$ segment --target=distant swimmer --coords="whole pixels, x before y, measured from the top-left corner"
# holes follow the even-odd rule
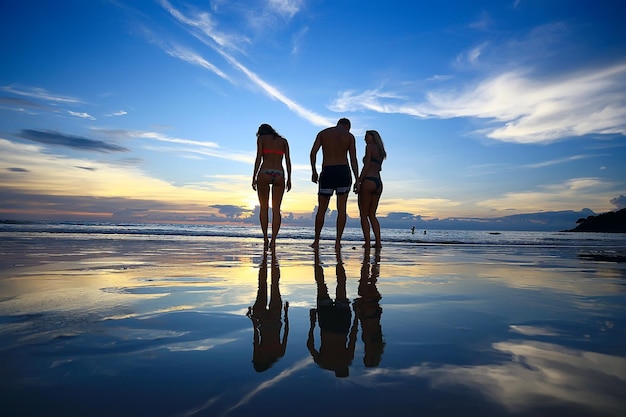
[[[414,225],[411,229],[411,233],[414,234],[415,234],[415,229],[416,229]]]

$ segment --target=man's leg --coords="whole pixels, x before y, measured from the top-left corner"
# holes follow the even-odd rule
[[[336,234],[335,249],[340,248],[341,244],[341,238],[346,224],[347,216],[347,202],[349,193],[345,193],[337,196],[337,211],[338,211],[336,227]]]
[[[331,195],[318,195],[318,207],[315,220],[315,230],[314,241],[311,247],[318,247],[322,228],[323,228],[326,212],[327,211]]]

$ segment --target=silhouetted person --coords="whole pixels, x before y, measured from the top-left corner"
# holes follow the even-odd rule
[[[353,305],[355,315],[360,323],[362,334],[361,338],[364,344],[364,355],[363,362],[366,367],[374,367],[378,366],[381,360],[385,344],[383,338],[381,322],[381,317],[383,310],[380,305],[381,295],[377,288],[377,281],[379,274],[380,251],[376,251],[374,263],[370,264],[370,253],[367,247],[364,252],[364,256],[358,288],[358,293],[359,297],[354,300]]]
[[[315,140],[310,153],[310,158],[312,173],[312,181],[319,184],[318,191],[318,205],[315,220],[315,230],[314,241],[311,246],[315,248],[319,245],[319,241],[329,203],[334,192],[337,196],[337,212],[335,248],[339,248],[341,239],[347,221],[347,201],[352,183],[352,173],[356,181],[358,174],[358,162],[356,158],[356,152],[355,137],[350,133],[351,123],[347,118],[341,118],[336,126],[327,128],[318,133]],[[319,178],[316,166],[317,152],[322,148],[322,169]]]
[[[279,287],[280,272],[277,259],[274,255],[271,264],[271,278],[269,304],[268,303],[267,280],[267,255],[264,253],[262,262],[259,269],[259,278],[257,298],[253,306],[248,309],[247,316],[252,320],[254,333],[253,346],[253,366],[257,372],[262,372],[270,368],[279,358],[283,357],[286,351],[289,329],[288,312],[289,302],[284,303],[284,331],[281,339],[282,322],[281,318],[283,305]]]
[[[270,124],[261,124],[257,132],[257,150],[252,181],[252,188],[257,191],[260,208],[259,218],[264,240],[264,250],[268,249],[269,196],[271,188],[272,200],[272,238],[271,247],[275,248],[276,239],[281,225],[281,205],[284,192],[291,190],[291,162],[288,141],[277,133]],[[284,155],[287,175],[283,169],[283,157]]]
[[[377,208],[383,191],[383,184],[380,172],[382,169],[382,164],[387,155],[380,134],[374,130],[366,131],[364,139],[366,144],[365,154],[363,160],[363,169],[354,186],[354,192],[358,194],[358,202],[360,214],[360,221],[365,243],[364,247],[370,247],[370,229],[372,230],[375,238],[375,243],[374,247],[380,248],[382,246],[380,225],[376,215]]]
[[[350,306],[350,301],[347,297],[346,290],[346,274],[338,252],[336,269],[337,281],[336,292],[334,301],[330,298],[324,278],[323,268],[319,261],[319,254],[316,250],[315,259],[315,277],[317,288],[317,309],[310,309],[310,327],[308,335],[307,347],[317,365],[323,368],[334,372],[336,377],[347,377],[349,373],[349,368],[354,357],[357,332],[356,316],[353,322]],[[316,319],[319,323],[320,331],[320,346],[318,351],[315,347],[314,331]]]

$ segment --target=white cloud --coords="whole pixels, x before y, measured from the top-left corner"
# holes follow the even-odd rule
[[[225,50],[232,49],[233,43],[229,38],[216,31],[215,27],[207,13],[200,13],[193,17],[187,17],[183,13],[176,9],[166,0],[162,0],[161,4],[175,19],[191,28],[191,34],[213,49],[218,53],[234,68],[240,71],[251,81],[270,97],[279,101],[286,105],[292,111],[303,118],[318,126],[329,126],[333,124],[332,120],[317,114],[312,111],[305,108],[286,96],[275,87],[266,82],[255,73],[242,64],[232,55]],[[166,51],[167,53],[178,58],[194,63],[203,62],[193,59],[190,60],[186,54],[173,55],[171,51]],[[214,70],[213,66],[206,69]]]
[[[191,50],[187,48],[183,47],[179,45],[173,45],[170,47],[165,47],[163,48],[167,54],[175,58],[177,58],[194,65],[197,65],[214,73],[220,77],[232,82],[232,80],[222,71],[216,66],[208,61],[198,54]]]
[[[96,120],[96,118],[84,112],[80,112],[68,111],[69,114],[73,116],[90,120]]]
[[[40,88],[25,88],[21,89],[10,86],[5,86],[1,89],[7,92],[26,97],[37,99],[54,103],[71,104],[78,104],[82,102],[74,97],[55,95],[50,93],[44,89]]]
[[[126,115],[129,113],[126,111],[122,110],[120,111],[114,112],[106,115],[107,117],[111,117],[122,116]]]
[[[546,143],[569,137],[591,134],[626,134],[626,63],[619,63],[608,67],[563,74],[547,79],[532,78],[528,72],[514,71],[501,73],[487,78],[462,90],[428,92],[424,102],[412,102],[394,91],[367,90],[361,93],[350,91],[342,92],[330,106],[334,109],[356,111],[368,110],[383,113],[399,113],[418,117],[449,118],[468,117],[489,120],[490,124],[483,132],[485,136],[498,141],[520,143]]]
[[[583,203],[585,207],[608,207],[609,200],[615,193],[612,189],[612,184],[599,178],[574,178],[562,183],[548,184],[539,186],[533,190],[507,193],[498,198],[481,201],[476,205],[495,210],[504,211],[514,207],[517,212],[535,212],[539,206],[545,210],[580,210]],[[585,200],[580,200],[583,195]]]
[[[540,162],[532,164],[526,165],[526,167],[531,168],[541,168],[574,161],[584,159],[591,157],[591,155],[575,155],[567,157],[545,161]]]
[[[185,154],[199,156],[207,156],[250,164],[254,164],[254,154],[222,150],[216,142],[200,141],[182,138],[171,137],[158,132],[129,130],[117,130],[93,129],[109,136],[120,138],[134,138],[143,139],[183,146],[159,146],[145,145],[144,148],[159,152]],[[191,156],[184,156],[189,158]]]
[[[271,11],[273,11],[289,18],[291,18],[297,14],[300,10],[304,2],[303,0],[268,0],[268,5]]]

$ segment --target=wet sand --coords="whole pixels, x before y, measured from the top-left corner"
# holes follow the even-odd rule
[[[580,249],[530,246],[389,244],[376,252],[345,244],[338,258],[330,242],[322,242],[317,253],[304,241],[279,241],[275,253],[265,254],[259,240],[236,238],[109,236],[101,238],[68,235],[34,239],[6,239],[0,242],[0,380],[3,416],[264,416],[268,415],[329,416],[362,415],[427,416],[621,416],[626,404],[626,264],[595,259]]]

